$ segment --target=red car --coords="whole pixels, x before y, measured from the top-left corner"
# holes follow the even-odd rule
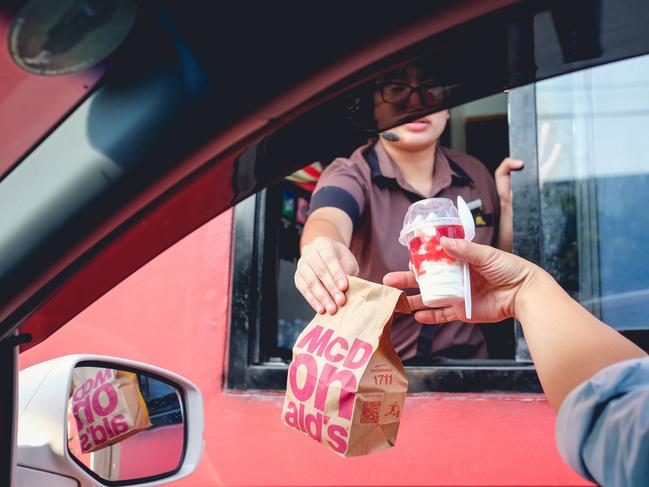
[[[425,361],[407,366],[410,387],[396,448],[366,457],[345,460],[282,425],[279,417],[293,340],[312,315],[292,283],[309,194],[322,168],[384,130],[427,113],[451,108],[451,119],[443,143],[476,156],[492,170],[508,154],[525,161],[525,169],[513,175],[515,253],[539,263],[592,312],[647,349],[649,345],[649,265],[643,255],[648,229],[644,204],[649,186],[649,56],[649,3],[639,0],[517,1],[509,0],[388,3],[331,2],[294,5],[122,0],[28,1],[0,6],[0,134],[0,445],[0,485],[27,485],[43,469],[63,485],[158,485],[188,475],[179,485],[588,485],[561,460],[554,445],[554,414],[545,400],[519,325],[513,322],[484,327],[490,359]],[[146,468],[131,470],[108,465],[106,456],[84,457],[95,446],[121,430],[110,423],[83,441],[84,417],[73,405],[86,397],[72,378],[78,367],[91,367],[96,383],[97,369],[119,370],[135,398],[141,397],[155,430],[129,425],[130,447],[121,448],[123,462],[136,457]],[[406,62],[429,63],[443,88],[431,105],[378,122],[368,117],[359,101],[381,75]],[[25,439],[39,417],[18,409],[18,396],[37,393],[16,388],[19,368],[40,384],[48,384],[42,362],[69,354],[84,355],[46,366],[61,373],[50,389],[71,401],[53,401],[58,440]],[[205,447],[200,458],[198,429],[175,438],[180,427],[196,426],[198,389],[203,397]],[[174,450],[173,459],[155,462]]]

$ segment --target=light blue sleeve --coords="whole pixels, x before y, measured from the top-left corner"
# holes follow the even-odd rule
[[[649,486],[649,358],[625,361],[605,368],[588,381],[581,384],[566,397],[559,411],[556,428],[558,448],[563,459],[583,476],[604,486]]]

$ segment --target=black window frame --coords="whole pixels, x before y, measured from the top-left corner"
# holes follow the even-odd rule
[[[601,295],[600,266],[591,264],[600,261],[599,250],[599,223],[597,213],[597,195],[596,182],[592,177],[579,182],[580,186],[574,189],[574,197],[583,199],[583,203],[577,211],[581,217],[582,225],[577,221],[574,226],[579,226],[583,236],[577,239],[577,255],[575,263],[579,269],[578,289],[570,289],[548,264],[543,242],[542,219],[543,190],[539,178],[539,170],[537,134],[537,83],[513,90],[517,106],[510,105],[510,117],[520,117],[516,134],[521,139],[516,142],[523,152],[517,157],[524,160],[526,168],[532,170],[512,174],[512,184],[514,192],[514,253],[531,261],[548,271],[567,292],[596,318],[602,320]],[[649,353],[649,323],[646,328],[613,328],[645,351]],[[522,332],[522,328],[516,323],[517,354],[523,357],[530,357]],[[641,57],[649,57],[649,52],[614,61],[611,64]],[[538,218],[527,218],[526,215],[538,215]],[[524,141],[533,141],[533,144],[525,145]],[[597,65],[583,70],[597,69]],[[566,76],[572,73],[565,73],[559,76]]]
[[[266,207],[268,190],[264,189],[235,206],[232,239],[232,295],[230,319],[229,355],[225,386],[230,390],[285,390],[288,365],[281,357],[265,356],[263,344],[269,330],[263,327],[261,314],[264,307],[264,272],[268,267]],[[542,390],[519,323],[514,323],[514,358],[510,360],[495,359],[479,360],[444,360],[432,365],[418,366],[406,366],[410,393],[439,392],[480,393],[540,393]],[[540,262],[540,221],[528,215],[538,215],[539,199],[536,140],[535,84],[512,90],[509,94],[509,127],[510,149],[512,156],[526,160],[526,171],[513,175],[514,219],[514,252],[534,262]]]
[[[646,4],[636,3],[620,17],[612,0],[601,2],[559,3],[553,2],[527,3],[497,12],[435,36],[429,44],[448,50],[456,33],[462,38],[461,31],[472,32],[486,26],[485,33],[504,32],[505,43],[498,47],[505,55],[498,63],[489,62],[495,69],[486,69],[479,83],[468,82],[440,108],[453,107],[509,88],[509,126],[510,156],[525,161],[526,169],[512,175],[514,215],[514,252],[535,263],[540,263],[542,254],[541,215],[541,192],[539,188],[536,105],[536,81],[647,53],[640,20],[649,14]],[[281,390],[285,389],[288,364],[281,360],[263,356],[261,347],[263,332],[260,319],[262,307],[265,234],[265,207],[264,192],[252,196],[234,209],[232,284],[229,349],[225,386],[228,390]],[[542,391],[519,323],[514,323],[515,354],[512,360],[447,361],[428,366],[407,367],[410,383],[409,392],[501,392],[534,393]],[[298,168],[297,163],[289,167],[287,161],[298,161],[295,156],[281,159],[283,174]],[[579,31],[591,40],[583,45],[570,43]],[[397,61],[395,57],[370,68],[382,71]],[[506,18],[504,29],[494,29],[490,22]],[[413,47],[411,54],[421,53],[428,48],[423,44]],[[262,178],[263,184],[254,186],[251,191],[263,188],[271,178]],[[452,71],[462,79],[463,69],[450,66]],[[253,166],[268,169],[275,161],[266,160],[264,165]],[[498,79],[499,68],[509,73]],[[619,29],[621,17],[628,28]],[[601,21],[590,26],[593,17]],[[300,160],[302,165],[316,159]],[[337,138],[327,134],[327,142]],[[583,8],[591,16],[584,16]],[[485,60],[491,55],[485,51]],[[278,181],[279,173],[272,180]]]

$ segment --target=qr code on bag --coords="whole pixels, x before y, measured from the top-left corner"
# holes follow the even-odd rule
[[[379,421],[382,401],[369,401],[362,403],[362,408],[361,412],[360,423],[378,423]]]

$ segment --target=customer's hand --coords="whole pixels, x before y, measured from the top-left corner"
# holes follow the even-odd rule
[[[325,311],[333,315],[345,302],[345,292],[348,287],[347,275],[357,276],[359,270],[357,262],[350,250],[343,244],[326,237],[318,237],[308,244],[302,247],[302,255],[298,262],[294,280],[297,288],[316,312],[321,314]]]
[[[408,297],[411,308],[416,311],[414,316],[417,321],[428,324],[441,323],[457,320],[468,322],[497,322],[515,315],[517,299],[528,290],[536,275],[544,272],[537,266],[515,255],[487,246],[468,242],[464,240],[442,237],[440,242],[446,253],[455,258],[469,263],[471,272],[472,300],[472,320],[467,320],[464,310],[464,303],[442,308],[430,308],[424,305],[420,295]],[[390,273],[385,276],[383,281],[385,285],[400,288],[418,288],[415,277],[411,271]]]

